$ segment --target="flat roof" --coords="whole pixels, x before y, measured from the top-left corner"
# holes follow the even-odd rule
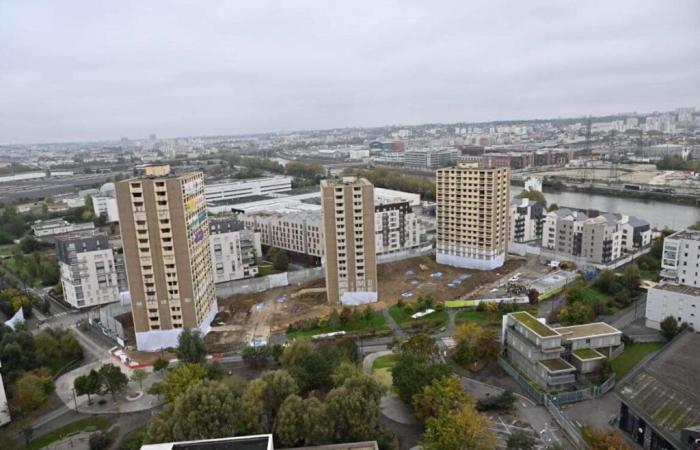
[[[233,437],[217,439],[207,439],[203,440],[143,445],[140,450],[238,450],[269,450],[274,448],[271,435],[256,435],[250,436]]]
[[[664,283],[655,285],[652,289],[662,290],[667,291],[680,293],[692,296],[700,296],[700,288],[693,287],[672,283]]]
[[[523,311],[512,313],[509,315],[530,330],[541,337],[550,337],[558,335],[557,331],[545,324],[539,321],[533,316],[527,312]]]
[[[609,335],[622,334],[621,331],[604,322],[593,322],[595,323],[553,328],[566,340],[574,340]]]
[[[572,350],[572,354],[579,359],[583,361],[604,358],[605,356],[597,351],[593,349],[589,348],[581,348],[573,351]]]
[[[576,368],[566,361],[560,358],[556,358],[554,359],[548,359],[539,361],[541,365],[543,365],[549,372],[568,371],[572,371]]]
[[[616,388],[623,402],[629,406],[636,414],[640,415],[668,440],[675,443],[680,449],[680,431],[684,428],[700,425],[700,392],[698,388],[698,374],[700,374],[700,358],[697,353],[700,348],[700,335],[688,330],[675,338],[658,353],[643,365],[640,370],[622,383]]]

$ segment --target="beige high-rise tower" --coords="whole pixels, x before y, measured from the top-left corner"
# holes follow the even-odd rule
[[[209,230],[202,172],[194,172],[177,176],[170,174],[169,165],[146,167],[144,176],[118,182],[116,188],[122,242],[138,349],[148,351],[177,345],[177,337],[183,328],[197,328],[206,334],[217,310],[209,236]]]
[[[374,218],[374,187],[367,179],[344,176],[341,180],[321,180],[321,194],[325,248],[325,266],[327,297],[331,304],[355,305],[376,302],[378,298],[377,270],[376,265]]]
[[[459,163],[456,167],[444,168],[436,171],[437,226],[436,262],[453,266],[473,269],[488,270],[503,266],[507,250],[510,176],[508,168],[482,168],[476,163]]]

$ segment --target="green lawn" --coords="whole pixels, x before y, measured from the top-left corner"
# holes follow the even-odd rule
[[[473,309],[461,309],[456,313],[455,320],[456,323],[467,322],[472,322],[476,323],[480,325],[484,324],[488,321],[487,317],[487,313],[484,311],[477,311]]]
[[[607,304],[611,301],[609,296],[603,293],[592,287],[584,287],[580,289],[583,294],[583,300],[591,304],[598,300],[601,300]]]
[[[310,337],[319,334],[334,332],[339,331],[354,332],[358,331],[379,330],[388,329],[385,318],[381,313],[373,311],[371,315],[367,318],[361,317],[356,317],[350,320],[346,324],[335,327],[329,326],[319,327],[315,327],[311,329],[288,332],[287,336],[291,339],[302,337]]]
[[[640,271],[640,275],[642,280],[645,280],[657,282],[659,279],[659,272],[657,271],[649,271],[643,270],[645,271]]]
[[[625,349],[622,354],[612,361],[611,364],[617,380],[619,381],[643,359],[648,355],[657,351],[663,347],[664,343],[660,342],[654,342],[652,343],[644,343],[626,344]]]
[[[411,308],[399,307],[398,305],[394,305],[389,308],[389,313],[397,324],[403,328],[410,328],[414,329],[419,328],[425,332],[428,328],[435,329],[446,326],[449,319],[449,316],[446,310],[436,311],[426,316],[414,320],[411,316],[416,312]]]
[[[392,368],[395,364],[398,358],[398,354],[389,354],[381,356],[374,360],[372,368],[374,370],[379,369]]]
[[[81,431],[98,430],[102,430],[103,431],[109,428],[110,422],[105,418],[100,416],[96,416],[72,422],[62,427],[42,435],[31,441],[26,448],[28,450],[37,450],[43,448],[52,443],[63,439],[68,436]]]

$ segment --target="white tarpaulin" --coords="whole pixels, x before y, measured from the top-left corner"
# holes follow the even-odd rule
[[[341,304],[348,306],[354,306],[377,302],[378,300],[378,296],[377,292],[346,292],[341,295]]]
[[[140,351],[158,351],[165,348],[173,347],[177,347],[179,334],[183,331],[182,327],[177,329],[163,330],[143,332],[136,332],[137,349]],[[204,336],[210,331],[212,322],[218,310],[218,305],[215,299],[209,312],[203,321],[199,328]]]
[[[483,270],[492,270],[502,266],[505,261],[505,254],[496,255],[493,259],[480,259],[463,257],[455,255],[450,255],[438,252],[436,255],[436,262],[440,264],[450,265],[450,266],[470,269]]]
[[[25,320],[24,314],[23,312],[23,308],[19,308],[19,309],[12,318],[5,322],[5,325],[13,329],[14,330],[17,325],[24,322]]]
[[[283,272],[283,273],[268,275],[269,285],[270,289],[278,287],[284,287],[289,285],[287,274],[287,272]]]

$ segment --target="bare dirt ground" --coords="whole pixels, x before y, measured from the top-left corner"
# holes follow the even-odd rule
[[[238,294],[218,301],[219,311],[212,324],[212,330],[205,338],[210,351],[236,351],[255,341],[266,341],[271,332],[286,330],[289,323],[330,314],[333,308],[326,302],[325,293],[321,292],[296,295],[300,290],[325,287],[324,279],[304,284],[284,287],[253,294]],[[380,301],[370,306],[378,311],[387,308],[402,298],[407,301],[415,300],[420,296],[431,296],[437,301],[463,298],[475,295],[486,286],[497,283],[519,269],[526,261],[522,258],[509,258],[503,268],[486,272],[462,269],[438,264],[431,255],[378,265],[379,293]]]

